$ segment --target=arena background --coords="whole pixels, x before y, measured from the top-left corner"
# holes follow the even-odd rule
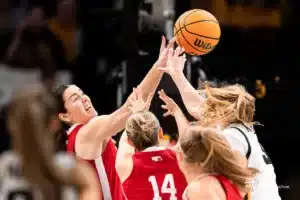
[[[293,49],[299,47],[299,1],[295,0],[190,0],[179,0],[175,1],[167,0],[142,0],[106,1],[85,0],[76,2],[76,21],[70,19],[70,27],[74,26],[73,33],[76,50],[72,59],[64,58],[64,62],[57,62],[53,70],[57,77],[55,85],[73,82],[82,88],[91,98],[99,113],[110,113],[123,102],[130,92],[132,87],[137,85],[157,59],[161,36],[171,30],[165,24],[173,21],[185,11],[194,8],[206,9],[217,17],[222,27],[222,34],[220,42],[213,52],[205,56],[189,58],[190,62],[186,68],[186,74],[196,88],[200,80],[206,80],[216,85],[232,83],[242,83],[257,98],[255,119],[265,126],[257,127],[257,133],[262,144],[270,156],[275,167],[281,196],[285,200],[300,200],[300,175],[298,157],[300,138],[298,131],[299,95],[299,76],[296,70],[300,63],[298,51]],[[49,70],[49,63],[32,60],[34,68],[20,62],[15,62],[14,56],[8,56],[9,48],[15,40],[19,25],[26,15],[30,15],[33,8],[41,8],[45,11],[46,19],[54,19],[58,14],[56,1],[47,0],[41,1],[27,0],[1,0],[0,5],[0,56],[1,60],[0,69],[0,104],[1,108],[0,147],[1,151],[9,148],[9,134],[6,129],[6,106],[11,96],[13,90],[28,82],[39,80],[41,71],[45,75]],[[172,137],[176,138],[176,124],[172,117],[162,118],[161,101],[155,96],[151,109],[160,119],[164,131]],[[163,89],[183,107],[178,91],[170,78],[165,74],[159,87]],[[58,37],[61,30],[51,31],[58,41],[64,44],[64,38]],[[53,41],[47,39],[46,48],[54,48]],[[52,53],[51,60],[56,60],[58,55]],[[71,8],[72,0],[64,2]],[[68,8],[64,7],[65,14],[70,13]],[[168,15],[164,15],[165,10],[170,11]],[[67,53],[71,50],[64,46]],[[42,79],[51,77],[51,73]],[[16,49],[21,48],[19,44]]]

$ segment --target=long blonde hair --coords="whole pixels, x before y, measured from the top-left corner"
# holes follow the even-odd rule
[[[221,125],[224,128],[233,123],[241,123],[247,126],[250,126],[254,124],[253,120],[255,111],[255,99],[252,95],[247,92],[243,86],[236,84],[218,88],[214,88],[207,85],[200,92],[206,95],[206,98],[202,106],[201,117],[201,125],[210,125],[214,126],[217,124]]]
[[[205,128],[199,125],[191,124],[188,128],[185,135],[179,139],[179,143],[180,149],[184,156],[184,160],[188,163],[196,164],[198,166],[206,173],[214,173],[222,175],[229,179],[241,189],[246,191],[249,178],[253,178],[258,171],[255,169],[240,165],[234,153],[231,149],[226,139],[213,128]]]

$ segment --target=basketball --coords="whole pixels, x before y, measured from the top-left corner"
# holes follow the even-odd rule
[[[210,13],[204,10],[199,9],[195,9],[186,12],[181,15],[177,20],[174,27],[174,35],[176,38],[176,43],[180,46],[184,48],[186,53],[193,55],[204,55],[210,52],[215,48],[218,43],[220,38],[221,32],[220,26],[216,18]]]

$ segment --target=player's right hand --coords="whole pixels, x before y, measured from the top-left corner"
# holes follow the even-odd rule
[[[158,90],[159,98],[166,104],[161,106],[161,107],[167,111],[162,115],[165,117],[169,116],[170,115],[174,116],[173,115],[175,111],[178,107],[178,106],[174,101],[173,99],[166,95],[167,94],[163,91],[165,90],[160,90],[159,92]]]

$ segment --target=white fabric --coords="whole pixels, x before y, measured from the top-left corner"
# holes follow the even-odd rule
[[[279,195],[278,187],[276,181],[276,176],[274,170],[273,164],[266,164],[265,160],[264,160],[263,156],[268,156],[264,152],[259,142],[254,130],[248,130],[243,126],[238,124],[234,124],[226,128],[220,133],[225,136],[231,146],[233,150],[239,151],[242,155],[246,156],[248,150],[248,146],[245,136],[237,130],[231,127],[236,126],[243,131],[248,139],[251,147],[251,153],[248,160],[248,167],[255,168],[259,170],[259,172],[254,179],[249,179],[246,184],[249,184],[249,181],[252,184],[253,190],[251,194],[253,200],[279,200],[281,199]]]

